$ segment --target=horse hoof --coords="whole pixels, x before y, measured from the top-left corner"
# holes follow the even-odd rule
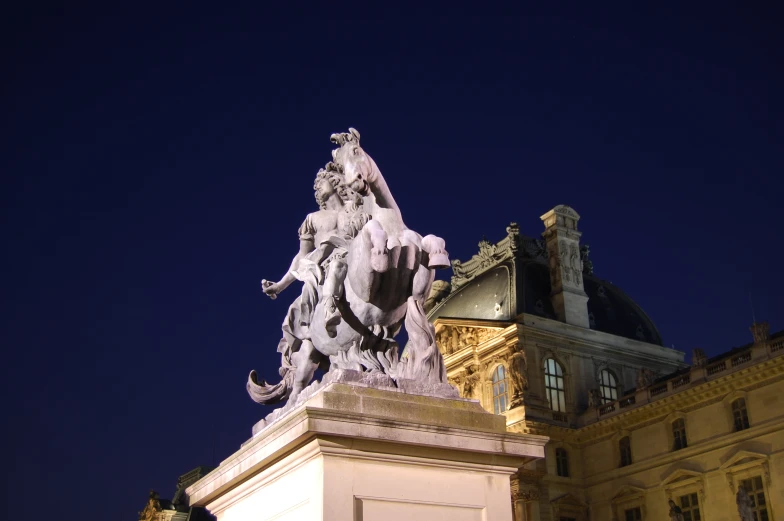
[[[378,252],[374,249],[372,252],[370,261],[373,271],[381,273],[386,272],[389,268],[389,260],[388,251]]]
[[[448,256],[446,253],[438,253],[432,254],[429,257],[428,267],[432,269],[442,269],[449,268],[450,264]]]

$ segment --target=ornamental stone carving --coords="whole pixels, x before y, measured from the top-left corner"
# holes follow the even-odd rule
[[[588,407],[591,408],[599,407],[602,403],[601,395],[599,389],[590,389],[588,397]]]
[[[156,491],[150,490],[148,501],[143,510],[139,514],[139,521],[154,521],[162,511],[162,508],[160,504],[159,495]]]
[[[451,290],[451,285],[449,282],[440,280],[434,280],[428,296],[424,304],[424,309],[426,313],[430,312],[433,308],[450,294]]]
[[[582,266],[582,273],[592,275],[594,271],[594,269],[592,261],[589,257],[590,253],[590,247],[587,243],[580,246],[580,255]]]
[[[755,323],[750,327],[754,340],[755,344],[763,343],[768,341],[770,337],[769,328],[769,322]]]
[[[469,346],[476,346],[494,337],[499,333],[500,329],[464,326],[458,326],[444,325],[439,328],[437,335],[437,345],[446,356]]]
[[[707,361],[707,357],[703,349],[696,348],[692,350],[692,366],[696,368],[703,367]]]
[[[647,368],[641,368],[638,370],[637,381],[637,390],[639,390],[652,385],[655,379],[655,375],[653,371]]]
[[[517,342],[512,348],[512,353],[507,360],[512,387],[513,394],[509,407],[511,409],[524,404],[525,394],[528,389],[528,384],[527,361],[525,353],[522,346]]]
[[[482,273],[508,260],[516,258],[527,258],[545,261],[548,255],[545,240],[524,237],[520,235],[518,223],[510,223],[506,230],[508,236],[496,243],[492,243],[484,239],[478,244],[479,252],[470,259],[464,262],[456,259],[452,261],[453,276],[451,280],[453,289],[461,287]]]
[[[477,364],[473,364],[466,367],[466,370],[463,383],[462,394],[463,398],[474,398],[476,391],[479,387],[481,380],[481,367]]]

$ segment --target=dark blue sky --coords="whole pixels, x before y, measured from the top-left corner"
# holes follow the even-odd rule
[[[686,351],[702,346],[711,355],[750,341],[751,291],[757,318],[769,320],[774,331],[784,328],[781,214],[784,133],[781,13],[768,6],[671,8],[541,11],[440,10],[356,10],[339,2],[277,10],[179,6],[38,6],[3,16],[2,147],[2,220],[5,239],[2,342],[8,451],[6,517],[14,519],[70,518],[133,521],[152,486],[170,498],[178,475],[213,460],[213,431],[217,461],[235,451],[267,409],[249,401],[243,385],[251,367],[275,380],[280,321],[297,290],[293,287],[273,302],[261,294],[259,279],[281,277],[297,248],[297,227],[315,205],[311,188],[316,171],[330,158],[329,134],[355,126],[388,181],[412,229],[442,235],[453,258],[468,259],[483,236],[499,241],[511,220],[534,237],[543,230],[539,216],[557,204],[570,204],[582,215],[583,241],[591,244],[596,274],[620,286],[650,314],[668,344]]]

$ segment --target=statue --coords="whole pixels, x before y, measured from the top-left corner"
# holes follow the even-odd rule
[[[426,299],[423,307],[426,313],[428,313],[439,303],[451,293],[451,285],[449,282],[440,280],[435,280],[432,284],[429,294]]]
[[[469,399],[474,397],[475,392],[479,386],[481,378],[480,368],[477,364],[473,364],[466,367],[466,372],[465,381],[463,387],[463,397]]]
[[[599,389],[590,389],[588,397],[588,407],[593,408],[601,406],[603,401],[600,393]]]
[[[512,385],[513,396],[508,408],[510,409],[524,404],[525,393],[528,389],[527,362],[525,353],[521,345],[515,344],[513,353],[509,359],[509,373]]]
[[[436,345],[434,328],[425,315],[424,304],[431,291],[436,269],[448,268],[449,260],[443,239],[432,235],[423,237],[408,228],[383,176],[374,161],[359,145],[360,134],[350,128],[348,133],[332,134],[331,141],[340,147],[332,152],[333,161],[318,173],[314,187],[321,210],[308,215],[300,230],[300,248],[284,278],[277,282],[262,281],[263,291],[273,299],[296,279],[303,282],[302,293],[289,308],[283,327],[283,338],[277,347],[281,354],[280,383],[270,386],[251,371],[246,387],[253,400],[266,405],[287,399],[291,405],[311,381],[318,366],[328,371],[347,370],[381,375],[398,387],[422,385],[456,396],[456,391],[448,384],[443,359]],[[404,324],[410,339],[401,356],[394,338]]]
[[[736,497],[736,502],[741,521],[754,521],[755,517],[752,508],[752,500],[750,496],[746,491],[743,485],[739,485]]]
[[[636,389],[639,390],[648,387],[653,384],[655,379],[655,375],[651,369],[645,368],[641,368],[638,370],[637,381],[637,385]]]
[[[670,521],[684,521],[684,516],[683,516],[681,508],[676,505],[674,501],[671,498],[668,502],[669,506],[669,513]]]
[[[162,512],[162,508],[160,504],[159,495],[156,491],[150,490],[148,501],[143,511],[139,513],[139,521],[153,521],[157,517],[158,513]]]
[[[580,248],[580,257],[582,268],[582,273],[592,275],[594,270],[592,260],[589,258],[590,254],[590,246],[587,244],[583,244]]]
[[[696,348],[692,350],[692,366],[696,368],[705,366],[707,362],[707,357],[703,349]]]

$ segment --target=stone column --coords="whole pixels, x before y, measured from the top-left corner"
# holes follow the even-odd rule
[[[588,297],[584,292],[582,263],[580,257],[580,245],[579,241],[581,234],[576,227],[580,217],[575,210],[565,205],[559,205],[540,217],[545,224],[545,232],[542,234],[546,242],[549,258],[551,289],[551,300],[558,319],[563,322],[589,329],[589,320],[587,308]]]

